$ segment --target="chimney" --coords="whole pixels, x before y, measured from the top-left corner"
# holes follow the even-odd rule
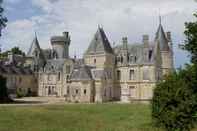
[[[169,42],[173,41],[172,40],[171,37],[171,32],[166,32],[166,35]]]
[[[143,41],[144,45],[148,45],[149,43],[149,35],[143,35]]]
[[[127,37],[123,37],[122,40],[123,44],[127,44],[128,42],[128,41]]]
[[[123,49],[127,49],[128,40],[127,37],[123,37],[122,40],[123,45]]]
[[[8,52],[8,59],[10,64],[14,63],[14,54],[12,52]]]
[[[69,36],[69,32],[63,32],[63,37],[64,35],[67,39]]]

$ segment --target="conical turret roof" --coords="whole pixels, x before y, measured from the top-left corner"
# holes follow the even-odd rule
[[[160,23],[156,34],[155,41],[159,42],[161,51],[168,51],[169,49],[168,40],[164,31],[162,24]]]
[[[112,55],[113,51],[110,44],[108,39],[103,29],[104,28],[98,27],[98,29],[88,48],[86,52],[86,55],[96,54],[105,53],[111,53]]]
[[[32,43],[31,44],[31,45],[27,54],[27,56],[31,57],[35,56],[34,55],[35,50],[39,50],[37,51],[42,52],[40,46],[36,35],[35,34],[35,38],[34,38]]]

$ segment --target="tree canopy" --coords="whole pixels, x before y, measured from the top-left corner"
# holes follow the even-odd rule
[[[1,37],[1,33],[2,29],[6,27],[6,23],[8,22],[7,18],[5,17],[3,13],[4,13],[4,8],[2,6],[3,0],[0,0],[0,35]]]
[[[163,126],[166,130],[171,131],[188,131],[193,127],[196,122],[197,114],[197,14],[194,14],[195,18],[196,16],[196,21],[192,22],[187,22],[185,25],[185,37],[186,35],[185,45],[183,45],[183,49],[189,52],[191,56],[191,65],[186,65],[185,69],[180,69],[176,71],[168,76],[162,81],[158,83],[154,91],[154,93],[152,103],[152,114],[154,122],[158,125]]]

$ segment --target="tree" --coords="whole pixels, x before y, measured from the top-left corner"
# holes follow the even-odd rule
[[[197,64],[197,21],[193,22],[187,22],[185,25],[186,28],[184,33],[185,33],[186,38],[185,43],[185,45],[183,45],[183,49],[188,51],[191,55],[191,65],[187,65],[185,69],[179,69],[179,71],[173,73],[168,76],[162,81],[158,83],[154,91],[154,93],[152,103],[152,115],[154,122],[158,125],[163,126],[166,130],[171,131],[189,131],[193,126],[197,119]],[[197,18],[197,14],[193,15]]]
[[[19,47],[13,47],[12,49],[4,52],[0,53],[0,58],[7,58],[9,53],[11,52],[16,55],[20,55],[25,56],[25,54],[22,50],[21,51]]]
[[[0,75],[0,103],[4,103],[11,102],[11,100],[8,96],[6,84],[6,78],[5,78]]]
[[[0,75],[0,103],[2,103],[10,101],[9,96],[8,98],[6,83],[6,79]],[[6,26],[7,21],[8,21],[6,17],[3,16],[4,8],[3,10],[2,4],[3,0],[0,0],[0,38],[2,34],[1,33],[3,28],[7,27]]]
[[[191,57],[191,61],[195,64],[197,65],[197,21],[193,22],[188,22],[185,24],[186,28],[185,32],[184,32],[186,36],[186,40],[185,42],[184,49],[188,51],[189,53],[190,51]],[[196,17],[197,19],[197,13],[193,15]]]
[[[186,69],[179,69],[179,71],[173,73],[166,77],[165,81],[161,81],[161,82],[157,84],[156,88],[154,91],[154,96],[152,102],[152,114],[155,124],[159,125],[163,127],[168,131],[189,131],[192,127],[196,119],[195,114],[196,116],[197,108],[197,95],[195,91],[197,89],[193,88],[192,84],[197,83],[195,79],[197,75],[195,72],[195,66],[188,65]]]
[[[3,12],[4,14],[4,10],[2,6],[3,0],[0,0],[0,37],[2,34],[1,33],[2,29],[6,27],[6,24],[8,21],[6,17],[4,17]]]

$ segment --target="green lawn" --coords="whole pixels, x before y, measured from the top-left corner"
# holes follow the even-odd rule
[[[0,131],[160,131],[160,130],[152,127],[151,120],[151,116],[150,105],[146,105],[126,104],[122,105],[118,104],[78,104],[72,105],[63,105],[33,106],[20,106],[0,107]]]

